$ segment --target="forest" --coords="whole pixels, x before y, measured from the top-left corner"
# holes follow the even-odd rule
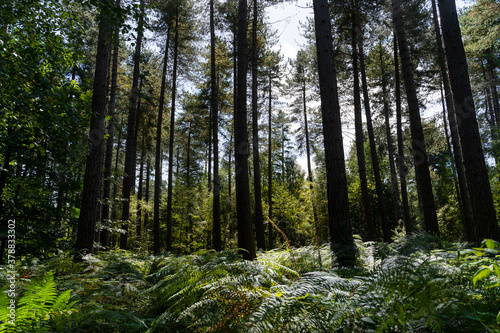
[[[313,0],[304,6],[289,0],[9,0],[0,2],[0,332],[500,332],[500,116],[500,2],[496,0],[374,0]],[[275,23],[287,18],[274,16],[286,6],[309,13],[297,31],[304,40],[296,54],[285,54]]]

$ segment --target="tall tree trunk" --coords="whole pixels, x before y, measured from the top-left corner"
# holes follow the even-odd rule
[[[188,193],[192,193],[191,190],[191,171],[190,167],[191,161],[191,139],[192,121],[189,122],[188,135],[187,149],[186,158],[186,182]],[[187,234],[189,235],[187,239],[189,243],[188,245],[191,253],[193,250],[193,236],[194,230],[193,232],[194,225],[192,216],[193,208],[193,201],[189,197],[187,206],[188,216],[188,230]],[[178,169],[179,158],[177,158],[177,171]]]
[[[323,127],[327,180],[327,193],[331,247],[336,256],[340,266],[351,266],[355,264],[355,249],[350,220],[346,174],[342,135],[340,109],[338,96],[332,39],[332,31],[328,4],[328,0],[313,0],[318,66]]]
[[[268,117],[268,178],[268,217],[272,222],[273,218],[273,202],[272,198],[273,190],[272,173],[273,173],[272,150],[272,80],[271,73],[269,73],[269,94]],[[273,227],[271,223],[268,223],[268,249],[273,249]]]
[[[353,83],[354,87],[353,91],[354,97],[354,112],[356,151],[362,198],[366,228],[366,240],[370,241],[374,241],[376,237],[375,225],[372,213],[366,171],[366,167],[364,145],[364,138],[362,125],[361,104],[361,100],[359,84],[358,55],[357,40],[359,37],[357,36],[358,32],[357,25],[358,20],[357,15],[352,20],[352,56],[353,78]],[[368,119],[369,112],[366,112]],[[375,171],[375,166],[373,168]]]
[[[256,258],[255,244],[254,242],[251,217],[250,202],[248,155],[249,155],[247,121],[247,107],[246,103],[247,91],[247,34],[247,13],[248,9],[246,0],[239,0],[238,13],[238,53],[237,76],[237,104],[235,109],[234,118],[235,153],[236,177],[236,201],[238,232],[238,244],[244,259],[251,260]]]
[[[438,224],[430,174],[423,130],[421,121],[417,93],[414,78],[413,70],[410,57],[409,47],[406,39],[406,35],[402,13],[400,4],[400,0],[392,0],[393,19],[397,37],[401,59],[404,83],[407,97],[410,119],[410,127],[412,142],[412,147],[415,166],[417,189],[420,203],[422,207],[424,218],[424,227],[426,231],[432,234],[439,235],[439,228]]]
[[[475,232],[470,203],[469,193],[465,176],[461,149],[460,140],[456,123],[456,118],[453,100],[447,68],[445,54],[442,43],[443,44],[435,0],[432,0],[433,20],[437,46],[438,48],[439,62],[446,98],[445,98],[451,137],[453,148],[453,155],[458,178],[459,191],[458,193],[462,204],[461,209],[463,214],[466,237],[469,242],[477,242]]]
[[[454,108],[462,151],[462,155],[466,178],[469,191],[473,218],[476,229],[476,235],[479,241],[485,238],[492,238],[500,241],[500,237],[486,165],[482,147],[468,72],[467,61],[461,37],[461,33],[456,10],[455,1],[449,0],[438,0],[441,17],[442,28],[451,88],[453,94]]]
[[[122,137],[122,133],[121,126],[118,134],[115,160],[114,167],[115,174],[118,170],[119,155],[121,146]],[[112,198],[114,199],[117,197],[118,189],[118,183],[116,180],[113,184]],[[117,220],[117,214],[118,210],[115,206],[115,209],[111,209],[111,211],[110,215],[111,221],[113,221]],[[113,235],[108,233],[108,239],[109,247],[115,246],[114,245],[114,239]]]
[[[496,121],[496,127],[500,126],[500,106],[498,94],[497,89],[497,82],[495,65],[492,59],[493,55],[488,54],[486,57],[486,65],[488,73],[488,79],[490,87],[493,107],[494,112]]]
[[[398,160],[398,164],[400,177],[401,197],[403,214],[403,218],[406,234],[409,235],[413,232],[413,225],[410,214],[407,190],[406,175],[407,173],[405,163],[403,134],[402,119],[401,89],[400,80],[400,74],[398,50],[398,46],[396,32],[394,30],[394,61],[395,71],[394,69],[395,77],[395,99],[396,107],[397,129]]]
[[[220,187],[219,168],[218,125],[219,121],[218,102],[218,83],[216,65],[216,55],[215,51],[216,43],[215,37],[214,4],[214,0],[210,0],[210,26],[211,48],[211,108],[213,116],[212,125],[213,123],[213,135],[214,155],[213,188],[214,186],[213,195],[213,248],[217,251],[222,250],[221,230],[220,201]]]
[[[82,203],[80,211],[75,248],[89,252],[93,252],[93,247],[98,208],[99,192],[99,188],[102,176],[101,170],[103,161],[103,152],[105,124],[106,103],[108,80],[108,66],[110,54],[111,31],[109,21],[110,18],[106,16],[104,8],[100,16],[98,42],[92,101],[92,114],[90,122],[89,145],[89,152],[87,156],[83,190],[82,193]],[[109,1],[101,0],[103,6]]]
[[[178,55],[179,13],[177,13],[175,25],[174,40],[174,51],[172,85],[172,99],[170,119],[169,146],[169,155],[168,178],[167,201],[166,224],[167,222],[166,247],[167,252],[172,250],[172,216],[173,184],[173,164],[174,142],[175,120],[176,98]]]
[[[155,171],[154,194],[154,207],[153,230],[153,253],[156,255],[160,253],[160,205],[162,176],[162,153],[161,140],[163,112],[165,95],[167,69],[170,38],[170,28],[168,28],[165,49],[162,73],[162,77],[160,93],[158,115],[157,119],[156,136],[155,159]]]
[[[311,148],[309,134],[309,130],[307,110],[306,85],[305,78],[302,83],[302,100],[303,108],[305,140],[306,140],[306,153],[307,167],[308,175],[309,187],[311,194],[311,202],[313,211],[314,223],[316,236],[316,240],[319,244],[320,237],[320,233],[318,215],[317,211],[316,206],[313,199],[314,187],[312,167],[311,158]],[[270,143],[271,141],[271,135],[270,137]]]
[[[101,218],[104,225],[109,224],[110,202],[112,167],[113,149],[114,137],[114,123],[116,103],[117,85],[118,54],[119,52],[119,36],[120,28],[118,24],[116,24],[113,39],[113,59],[111,79],[110,99],[108,106],[108,114],[109,118],[108,122],[107,131],[108,137],[106,143],[106,152],[104,164],[104,174],[103,197],[102,213]],[[105,227],[101,232],[101,245],[107,248],[109,241],[109,230]],[[116,4],[117,8],[120,7],[120,0],[116,0]]]
[[[145,154],[146,156],[145,143],[146,137],[145,134],[142,138],[141,157],[139,172],[139,180],[137,196],[137,201],[136,234],[137,240],[139,241],[141,237],[142,225],[142,206],[143,182],[144,164]]]
[[[372,118],[368,92],[368,87],[367,83],[365,66],[363,40],[360,27],[358,27],[358,40],[361,74],[362,78],[363,98],[366,117],[368,134],[370,147],[370,153],[372,162],[372,166],[374,175],[378,206],[378,210],[381,222],[383,237],[384,241],[388,243],[391,242],[391,234],[386,207],[384,199],[383,185],[381,175],[379,159],[378,157]]]
[[[258,49],[257,36],[258,14],[258,0],[253,0],[253,13],[252,36],[252,139],[253,155],[254,177],[255,216],[255,226],[257,246],[260,249],[265,249],[265,234],[263,218],[262,199],[261,176],[260,165],[259,142],[258,133],[259,135],[258,124]]]
[[[146,174],[145,195],[145,200],[146,206],[147,206],[149,202],[149,198],[150,192],[149,194],[150,186],[150,170],[151,168],[150,163],[150,159],[148,156],[146,164]],[[144,232],[146,236],[147,237],[150,226],[149,225],[149,215],[148,210],[145,211],[144,220]]]
[[[395,154],[392,139],[389,111],[389,97],[388,84],[386,76],[386,71],[385,64],[382,57],[382,53],[380,53],[380,64],[382,72],[382,80],[383,106],[386,136],[387,140],[388,152],[388,156],[390,169],[392,192],[393,203],[393,207],[396,221],[399,225],[401,218],[401,214],[399,200],[399,191],[397,175],[394,159]]]
[[[123,223],[122,228],[125,232],[121,234],[120,241],[120,249],[127,249],[128,245],[128,227],[130,216],[130,196],[133,189],[135,181],[136,153],[136,127],[137,107],[139,92],[139,85],[140,63],[141,47],[144,27],[144,1],[141,0],[140,7],[140,13],[137,32],[137,37],[134,56],[134,65],[130,103],[127,126],[127,137],[125,151],[125,166],[122,193],[123,200],[122,219]]]

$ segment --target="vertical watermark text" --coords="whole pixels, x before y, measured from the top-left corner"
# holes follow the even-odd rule
[[[8,286],[7,295],[10,301],[7,307],[9,319],[9,323],[15,325],[16,311],[16,249],[16,220],[8,220],[7,250],[7,272]]]

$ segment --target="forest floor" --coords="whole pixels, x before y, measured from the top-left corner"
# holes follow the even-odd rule
[[[243,261],[234,249],[218,253],[207,250],[188,255],[174,255],[148,256],[121,250],[101,252],[75,263],[71,253],[61,253],[46,260],[33,260],[18,269],[19,276],[16,282],[15,325],[11,324],[9,292],[0,293],[0,332],[292,332],[500,332],[500,243],[485,240],[481,247],[474,248],[467,244],[447,243],[425,233],[419,233],[390,244],[356,241],[359,250],[358,265],[352,268],[334,268],[335,260],[327,245],[275,250],[259,253],[256,261]],[[7,292],[11,282],[5,267],[0,266],[0,283]]]

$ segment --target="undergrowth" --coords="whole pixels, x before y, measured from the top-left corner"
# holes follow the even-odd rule
[[[500,332],[500,243],[485,241],[481,247],[475,248],[462,244],[447,243],[425,233],[418,233],[389,244],[357,241],[358,265],[352,268],[331,268],[335,261],[328,246],[312,246],[260,252],[256,261],[243,261],[236,251],[202,251],[189,255],[144,256],[124,251],[102,252],[74,263],[72,253],[62,253],[44,262],[34,261],[19,267],[17,315],[16,327],[8,324],[5,316],[6,294],[0,296],[0,326],[13,332],[45,331],[64,332],[354,332]],[[3,268],[0,272],[0,282],[7,288],[6,272]]]

